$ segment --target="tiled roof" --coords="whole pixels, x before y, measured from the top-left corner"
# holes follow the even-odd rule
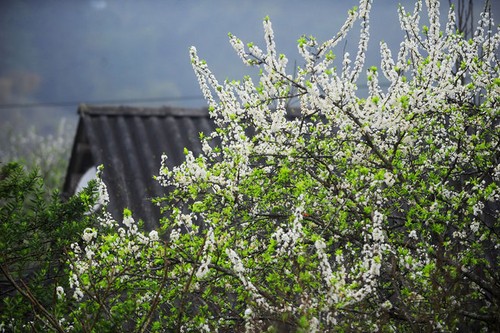
[[[81,105],[78,110],[80,118],[63,191],[66,195],[74,193],[80,178],[91,166],[104,165],[103,179],[107,186],[110,197],[110,211],[119,222],[124,208],[129,208],[137,219],[144,219],[146,229],[156,228],[160,209],[151,203],[151,198],[162,195],[165,191],[152,177],[159,172],[162,153],[167,153],[169,166],[179,165],[184,159],[183,151],[185,147],[197,154],[202,150],[199,141],[199,132],[207,134],[214,130],[214,123],[210,120],[207,109],[189,109],[168,107],[148,108],[93,106]]]

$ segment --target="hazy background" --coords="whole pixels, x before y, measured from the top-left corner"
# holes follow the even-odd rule
[[[170,105],[197,107],[205,105],[191,67],[188,50],[191,45],[197,46],[200,57],[204,58],[219,79],[239,79],[251,70],[242,64],[228,42],[227,32],[235,34],[246,43],[251,41],[263,46],[262,19],[268,14],[273,24],[278,51],[288,56],[290,68],[301,63],[295,41],[303,34],[315,36],[319,41],[324,41],[336,33],[346,18],[347,10],[358,4],[358,0],[273,0],[236,1],[224,0],[205,1],[157,0],[1,0],[0,5],[0,139],[0,151],[9,144],[6,133],[22,133],[27,128],[35,126],[40,135],[50,134],[57,130],[61,119],[66,119],[65,132],[71,142],[77,120],[76,110],[79,103],[96,104],[115,104],[145,106]],[[399,1],[375,0],[371,18],[371,39],[367,64],[379,65],[378,47],[380,39],[388,42],[392,49],[397,49],[403,36],[399,26],[397,7]],[[358,38],[355,32],[349,35],[347,45],[342,44],[336,52],[339,56],[345,48],[355,54]],[[402,4],[408,9],[413,10],[414,0],[403,0]],[[480,12],[484,1],[476,1],[475,15]],[[447,12],[449,0],[441,1],[441,8]],[[493,1],[494,12],[498,12],[498,1]]]

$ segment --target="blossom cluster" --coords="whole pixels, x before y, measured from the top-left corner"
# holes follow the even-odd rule
[[[94,227],[85,229],[81,236],[81,241],[72,244],[69,253],[69,291],[65,291],[62,287],[58,287],[56,291],[58,299],[70,297],[79,304],[71,313],[70,317],[62,318],[76,329],[89,330],[93,326],[86,326],[84,318],[102,315],[92,310],[93,305],[99,305],[105,313],[106,320],[115,327],[122,327],[132,318],[137,326],[143,323],[140,319],[150,316],[151,303],[159,296],[158,291],[161,279],[156,272],[163,268],[162,245],[157,229],[147,232],[143,231],[141,226],[135,221],[130,210],[125,209],[121,223],[116,222],[107,210],[109,199],[106,186],[101,177],[103,170],[100,166],[97,175],[97,183],[94,200],[97,204],[91,208],[89,214],[94,214],[98,224]],[[127,298],[127,303],[120,304],[120,299]],[[127,319],[124,314],[132,317]]]
[[[357,93],[368,44],[371,1],[362,0],[351,12],[338,34],[323,44],[305,35],[298,40],[298,49],[304,60],[304,66],[289,70],[287,57],[277,52],[270,18],[263,19],[265,50],[229,34],[230,43],[246,65],[259,67],[261,75],[256,82],[251,77],[220,83],[193,47],[190,52],[192,65],[218,130],[202,139],[203,152],[197,157],[188,151],[183,165],[169,169],[163,162],[158,179],[161,184],[174,190],[165,196],[163,227],[171,230],[170,236],[189,261],[203,263],[192,267],[202,285],[215,278],[226,289],[203,299],[213,310],[210,315],[222,318],[227,308],[235,306],[242,328],[249,332],[262,330],[273,323],[316,331],[340,329],[376,330],[382,325],[416,322],[433,329],[452,324],[464,307],[489,306],[482,298],[468,294],[455,295],[443,285],[444,281],[490,288],[498,281],[493,276],[477,275],[477,270],[488,271],[498,264],[495,247],[498,242],[499,214],[498,207],[499,77],[498,50],[500,35],[488,13],[483,13],[473,38],[467,41],[457,30],[454,10],[450,9],[446,25],[442,28],[438,1],[425,0],[428,25],[421,27],[422,1],[417,1],[413,13],[399,7],[400,25],[406,35],[394,57],[387,43],[380,42],[381,68],[373,66],[366,69],[369,97],[361,98]],[[347,52],[338,63],[333,52],[357,22],[361,25],[358,51],[353,59]],[[431,306],[438,300],[452,300],[453,310]],[[389,81],[389,87],[383,90],[379,82],[379,74]],[[212,239],[209,250],[200,240],[208,236]],[[287,108],[291,101],[298,103],[298,109]]]
[[[102,205],[99,228],[84,230],[81,242],[73,244],[70,255],[70,291],[57,290],[58,298],[70,296],[83,305],[72,318],[89,318],[92,307],[101,308],[110,327],[115,328],[129,315],[136,319],[134,325],[137,330],[212,331],[260,332],[271,328],[311,332],[340,331],[449,331],[470,327],[495,327],[500,302],[493,291],[499,283],[498,269],[500,173],[498,165],[500,64],[497,55],[500,35],[488,13],[483,13],[473,38],[466,40],[456,27],[453,9],[443,30],[438,0],[417,1],[413,13],[399,7],[400,21],[405,36],[395,57],[386,43],[380,43],[381,68],[365,66],[369,35],[371,0],[361,0],[358,7],[352,9],[338,34],[322,44],[312,37],[300,37],[297,47],[305,63],[291,70],[286,56],[278,53],[270,18],[264,18],[264,49],[229,34],[230,43],[245,64],[260,68],[260,77],[220,83],[193,47],[190,51],[192,65],[217,130],[201,137],[202,151],[198,156],[186,149],[184,163],[169,169],[164,155],[157,181],[169,191],[155,201],[164,213],[158,231],[144,232],[127,209],[120,224],[104,212],[107,199],[104,185],[97,186]],[[334,53],[356,23],[361,24],[358,51],[354,57],[345,52],[339,61]],[[369,95],[360,98],[357,89],[365,69]],[[427,13],[429,26],[420,26],[422,12]],[[384,90],[379,83],[380,74],[391,84]]]

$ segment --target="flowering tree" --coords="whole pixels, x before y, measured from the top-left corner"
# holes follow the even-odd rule
[[[72,139],[71,134],[76,129],[63,118],[59,121],[55,135],[44,135],[40,133],[40,129],[33,127],[21,132],[16,132],[11,124],[0,124],[0,162],[6,163],[8,161],[20,161],[29,170],[38,169],[39,174],[43,178],[45,187],[51,190],[60,190],[63,184],[68,161],[71,150],[71,146]]]
[[[382,66],[367,68],[368,98],[359,97],[356,90],[365,66],[371,1],[361,0],[358,8],[353,9],[337,35],[322,44],[311,37],[301,37],[297,43],[305,65],[289,71],[286,56],[277,52],[270,20],[264,19],[265,50],[229,34],[230,42],[245,64],[260,68],[258,83],[250,77],[219,83],[194,48],[190,49],[192,64],[218,130],[201,138],[204,152],[197,157],[187,150],[185,163],[169,170],[163,163],[157,180],[170,191],[156,202],[164,207],[160,233],[142,233],[127,210],[121,227],[106,216],[102,221],[103,230],[87,229],[80,244],[73,245],[71,282],[73,295],[82,306],[71,315],[84,331],[100,326],[85,326],[83,318],[103,319],[107,329],[147,331],[237,331],[258,332],[266,330],[307,331],[445,331],[457,329],[493,329],[500,324],[499,222],[500,174],[500,86],[498,50],[500,35],[487,11],[483,13],[474,36],[466,41],[456,28],[453,10],[449,12],[447,25],[440,27],[439,1],[427,0],[428,25],[420,26],[422,1],[417,1],[413,13],[400,8],[400,22],[406,36],[394,57],[385,43],[381,43]],[[356,22],[361,22],[359,48],[354,57],[346,53],[338,61],[333,51]],[[385,76],[391,85],[384,91],[378,83],[379,74]],[[298,109],[286,108],[291,99],[298,100]]]

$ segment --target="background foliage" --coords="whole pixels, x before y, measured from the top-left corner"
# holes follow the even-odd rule
[[[5,164],[12,161],[19,161],[29,171],[33,171],[37,170],[44,181],[44,185],[47,189],[47,194],[55,190],[61,190],[69,161],[75,126],[69,123],[64,118],[59,121],[55,134],[44,134],[39,128],[33,127],[22,130],[18,130],[14,127],[8,124],[0,124],[0,163]]]

